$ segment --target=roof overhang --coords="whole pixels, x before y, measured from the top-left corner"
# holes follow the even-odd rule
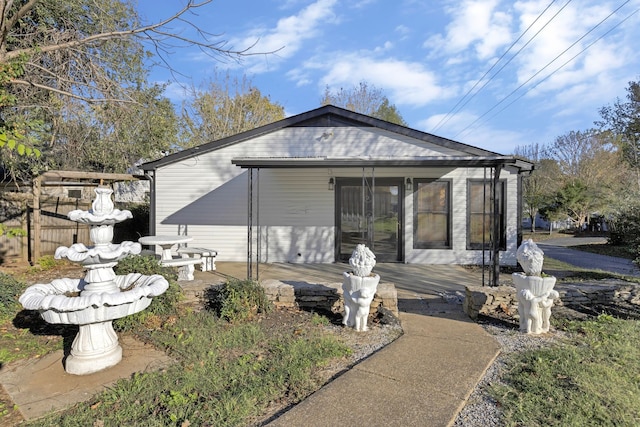
[[[232,159],[232,164],[244,168],[338,168],[361,167],[487,167],[505,166],[510,165],[527,172],[533,168],[533,164],[510,156],[433,156],[431,157],[370,158],[366,157],[332,158],[326,157],[284,158],[262,157],[245,157]]]

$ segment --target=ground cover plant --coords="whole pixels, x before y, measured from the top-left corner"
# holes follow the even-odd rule
[[[570,338],[550,347],[517,353],[509,359],[500,383],[491,387],[490,392],[502,407],[504,426],[640,426],[640,348],[636,345],[640,337],[640,321],[617,319],[605,313],[594,320],[567,322],[566,327]]]

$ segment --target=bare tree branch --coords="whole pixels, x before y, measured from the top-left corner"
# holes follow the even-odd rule
[[[26,85],[46,90],[55,93],[79,100],[89,103],[103,103],[116,102],[121,103],[125,102],[130,103],[136,103],[132,100],[124,100],[120,98],[116,99],[106,98],[91,98],[78,95],[72,92],[61,90],[48,86],[24,80],[15,79],[11,82],[20,85]]]

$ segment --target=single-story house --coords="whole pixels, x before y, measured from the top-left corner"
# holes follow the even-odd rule
[[[310,263],[330,263],[348,259],[357,244],[364,243],[375,253],[378,261],[431,264],[482,264],[498,254],[500,264],[516,265],[515,255],[521,233],[521,178],[533,169],[531,163],[332,106],[324,106],[255,129],[179,152],[140,166],[151,180],[151,231],[156,235],[187,234],[193,237],[190,246],[216,249],[219,261]]]

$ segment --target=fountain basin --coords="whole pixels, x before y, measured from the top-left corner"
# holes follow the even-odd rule
[[[83,279],[71,279],[67,278],[57,279],[48,284],[36,284],[29,287],[19,299],[25,309],[37,310],[45,321],[54,324],[79,324],[79,330],[72,344],[69,356],[66,358],[65,367],[66,372],[77,375],[86,375],[106,369],[119,363],[122,358],[122,349],[119,344],[117,335],[113,328],[112,320],[136,313],[148,307],[154,297],[160,295],[166,291],[169,285],[166,279],[160,275],[145,276],[139,273],[133,273],[123,276],[115,276],[109,283],[110,292],[89,292],[83,295],[86,286],[90,285]]]
[[[109,243],[100,246],[88,247],[81,243],[74,244],[69,247],[61,246],[56,249],[54,257],[58,259],[64,258],[82,265],[94,265],[109,262],[118,261],[126,256],[130,254],[136,255],[141,253],[141,244],[134,242],[126,241],[119,244],[113,244]]]
[[[50,323],[61,324],[75,324],[80,325],[107,321],[116,319],[139,312],[149,306],[153,297],[160,295],[168,289],[168,282],[160,275],[145,276],[138,273],[132,273],[125,276],[115,276],[115,283],[120,292],[82,295],[82,291],[87,283],[82,279],[71,279],[67,278],[55,279],[50,284],[38,284],[30,286],[19,299],[24,308],[39,311],[44,320]],[[78,291],[80,295],[74,296]]]
[[[545,294],[549,294],[554,288],[556,281],[556,277],[550,276],[545,277],[537,276],[528,276],[522,273],[513,273],[512,278],[518,293],[524,290],[528,290],[535,296],[541,296]]]

